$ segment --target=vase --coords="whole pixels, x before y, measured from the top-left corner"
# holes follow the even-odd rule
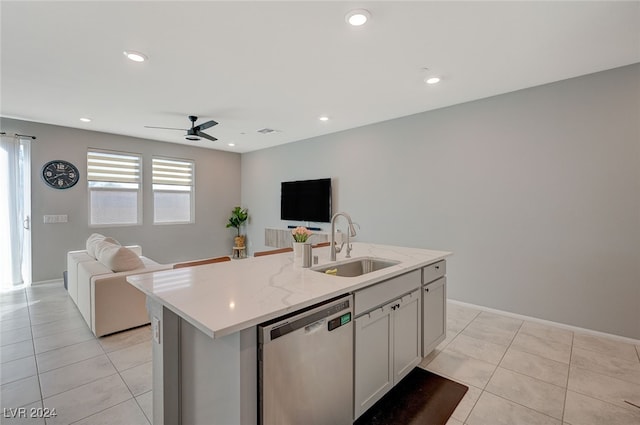
[[[293,256],[294,262],[293,260],[294,267],[303,267],[304,246],[308,244],[307,242],[293,242]]]

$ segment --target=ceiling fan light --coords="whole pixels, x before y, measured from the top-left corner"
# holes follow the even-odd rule
[[[371,16],[368,10],[362,9],[355,9],[348,12],[345,18],[346,22],[353,26],[359,27],[365,24],[369,20]]]
[[[184,139],[192,141],[198,141],[202,139],[198,136],[188,135],[184,137],[186,138]]]
[[[428,84],[433,85],[431,84],[436,84],[442,80],[438,77],[427,77],[429,78],[425,78],[425,82]]]
[[[135,62],[143,62],[147,60],[147,56],[142,53],[135,51],[124,51],[123,54],[129,59]]]

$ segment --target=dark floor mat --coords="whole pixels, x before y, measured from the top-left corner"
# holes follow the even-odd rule
[[[416,366],[416,368],[357,420],[353,425],[444,425],[447,421],[466,392],[468,387],[437,375]]]

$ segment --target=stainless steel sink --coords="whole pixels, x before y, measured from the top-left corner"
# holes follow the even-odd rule
[[[399,261],[368,257],[358,258],[343,262],[335,263],[311,269],[321,273],[345,277],[355,277],[383,269],[391,266],[399,264]]]

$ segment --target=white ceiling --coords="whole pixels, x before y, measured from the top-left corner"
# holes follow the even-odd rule
[[[405,2],[395,1],[183,2],[39,2],[1,1],[1,116],[237,152],[246,152],[369,124],[633,63],[640,62],[640,2],[539,2]],[[145,125],[187,128],[189,114],[221,123],[205,131],[221,140],[186,142],[179,131],[146,129]],[[354,8],[368,8],[373,18],[364,28],[351,28],[345,22],[345,13]],[[123,50],[140,50],[150,58],[142,65],[125,59]],[[440,84],[427,86],[422,79],[433,74],[443,77]],[[279,132],[263,135],[255,131],[267,127]],[[78,121],[81,116],[93,118],[89,125]],[[324,113],[332,118],[326,123],[317,120]]]

